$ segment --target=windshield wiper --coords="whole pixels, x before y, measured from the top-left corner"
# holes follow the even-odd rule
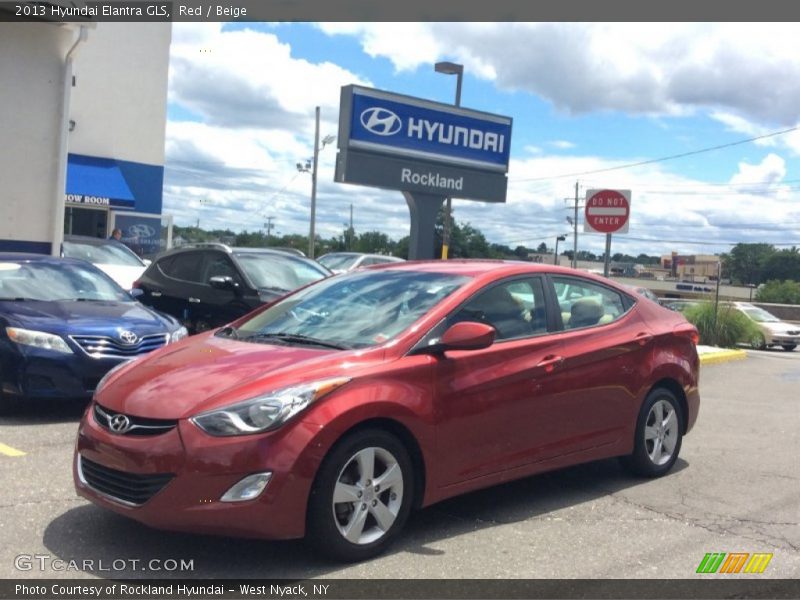
[[[341,344],[334,343],[300,334],[280,333],[256,333],[241,339],[249,341],[266,340],[276,340],[289,343],[295,343],[311,345],[315,345],[323,347],[341,350],[351,349],[349,347]]]

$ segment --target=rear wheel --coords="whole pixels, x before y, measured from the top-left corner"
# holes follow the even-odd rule
[[[682,421],[682,409],[674,394],[665,388],[655,388],[647,397],[640,411],[636,426],[634,450],[632,454],[624,459],[626,466],[636,475],[646,477],[658,477],[667,473],[672,467],[677,459],[682,443],[681,425]]]
[[[308,540],[321,553],[336,560],[351,561],[363,560],[379,554],[397,537],[409,514],[414,491],[411,461],[403,444],[394,436],[382,430],[364,430],[350,435],[337,444],[322,463],[309,500],[308,517]]]
[[[792,351],[796,348],[796,344],[785,344],[784,346],[783,344],[783,349],[786,351]]]

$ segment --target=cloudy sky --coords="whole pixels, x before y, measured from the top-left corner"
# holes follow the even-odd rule
[[[171,51],[164,212],[175,215],[175,224],[249,231],[263,229],[270,216],[277,234],[308,233],[311,177],[295,167],[313,155],[315,106],[321,106],[321,136],[337,133],[340,86],[357,84],[447,103],[454,101],[455,77],[434,73],[433,63],[448,60],[464,64],[462,106],[514,118],[507,203],[499,205],[455,199],[455,219],[479,227],[491,242],[535,247],[542,242],[552,246],[557,235],[566,233],[577,180],[581,198],[590,187],[632,190],[630,232],[614,237],[613,253],[717,253],[737,242],[766,242],[778,245],[800,244],[800,90],[800,24],[381,23],[174,24]],[[320,152],[317,203],[317,232],[326,237],[340,234],[353,204],[355,231],[379,230],[396,239],[408,234],[409,212],[401,193],[334,183],[335,142]],[[604,236],[584,233],[581,220],[578,248],[602,253]]]

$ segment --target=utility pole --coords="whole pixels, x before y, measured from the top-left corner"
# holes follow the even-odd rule
[[[271,233],[273,226],[272,222],[275,218],[272,216],[266,216],[267,223],[265,223],[266,233],[266,243],[268,247],[270,245]]]
[[[352,250],[353,239],[354,235],[353,220],[353,205],[351,202],[350,207],[350,220],[348,232],[348,240],[347,249]]]
[[[313,259],[315,255],[315,223],[316,201],[317,175],[319,148],[319,135],[320,113],[320,108],[318,105],[315,110],[315,130],[314,147],[312,171],[311,213],[310,220],[308,257]]]
[[[578,215],[579,193],[579,183],[576,179],[575,188],[574,211],[574,222],[573,220],[574,234],[573,256],[572,267],[577,269],[578,234]]]

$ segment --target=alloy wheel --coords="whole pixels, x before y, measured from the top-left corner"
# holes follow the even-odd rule
[[[659,400],[652,405],[645,424],[644,436],[645,451],[654,465],[660,466],[669,462],[673,455],[680,435],[677,414],[672,404],[665,400]]]

